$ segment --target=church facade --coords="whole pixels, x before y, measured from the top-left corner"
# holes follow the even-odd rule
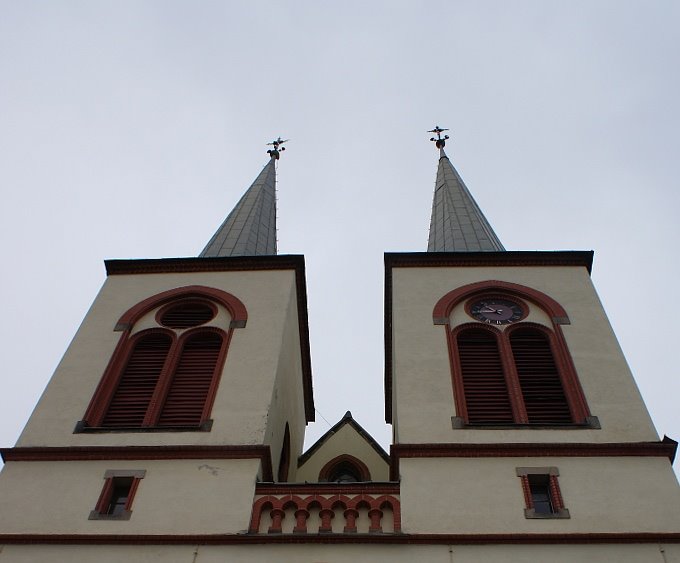
[[[385,415],[394,432],[389,453],[348,413],[315,444],[303,453],[305,425],[314,419],[304,257],[277,254],[275,176],[283,141],[274,142],[268,163],[197,258],[107,260],[107,278],[15,446],[0,450],[5,463],[0,478],[0,563],[57,562],[201,563],[279,561],[319,563],[428,561],[446,563],[552,561],[680,562],[680,489],[672,469],[677,443],[667,437],[660,441],[591,281],[592,252],[506,251],[445,153],[444,140],[436,128],[439,157],[427,253],[385,253]]]

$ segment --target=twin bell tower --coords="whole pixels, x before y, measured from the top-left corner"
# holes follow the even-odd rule
[[[304,453],[304,429],[315,415],[304,256],[276,254],[276,168],[286,140],[272,141],[269,160],[197,258],[106,260],[106,279],[15,446],[0,450],[5,463],[0,478],[0,563],[64,562],[195,563],[285,561],[310,563],[399,562],[465,563],[480,562],[680,562],[680,490],[671,466],[678,444],[657,434],[592,283],[590,251],[511,251],[504,248],[445,152],[446,130],[436,126],[430,133],[439,152],[427,252],[385,254],[385,421],[392,425],[393,441],[388,452],[348,413]]]

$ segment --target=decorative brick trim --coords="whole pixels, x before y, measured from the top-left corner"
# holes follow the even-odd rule
[[[348,495],[366,494],[379,495],[398,495],[400,492],[400,484],[397,482],[372,482],[366,483],[256,483],[255,495],[295,495],[297,496],[308,495],[310,490],[313,490],[315,494],[338,494],[341,492]]]
[[[297,488],[304,494],[285,494],[280,497],[269,494],[256,499],[253,505],[249,533],[258,534],[262,516],[267,510],[271,511],[272,518],[281,511],[284,519],[286,509],[293,510],[296,520],[294,533],[303,533],[309,513],[313,508],[317,508],[322,521],[318,533],[329,535],[332,531],[331,520],[339,515],[345,518],[344,532],[356,533],[355,518],[359,508],[366,507],[371,515],[371,533],[382,532],[381,521],[383,508],[389,507],[393,514],[394,532],[399,533],[401,528],[400,502],[398,497],[390,494],[372,494],[362,493],[356,494],[344,487],[333,494],[323,494],[317,484],[306,484]],[[269,527],[268,533],[277,533],[280,528],[280,518]],[[265,488],[258,485],[256,495],[261,494]],[[304,522],[300,521],[304,517]]]
[[[460,302],[489,294],[497,294],[510,299],[519,297],[532,301],[542,308],[552,318],[569,319],[565,310],[559,303],[549,296],[528,286],[497,280],[487,280],[464,285],[449,292],[439,299],[433,310],[433,324],[448,324],[448,318],[452,309]]]
[[[84,461],[99,460],[161,460],[184,459],[259,459],[262,464],[263,480],[272,481],[272,471],[270,450],[269,446],[249,445],[234,445],[232,446],[119,446],[37,447],[26,447],[4,448],[0,449],[0,454],[4,462]]]
[[[432,444],[396,444],[391,446],[391,454],[392,464],[390,470],[392,480],[397,481],[399,473],[399,460],[403,458],[436,458],[449,457],[453,458],[464,457],[470,458],[485,457],[666,457],[673,463],[678,443],[668,437],[659,442],[593,443],[494,443],[484,444],[476,443],[462,444],[454,443]]]
[[[216,534],[212,535],[166,534],[151,535],[115,534],[0,534],[0,544],[90,545],[234,545],[257,544],[376,544],[447,545],[486,545],[621,544],[680,543],[680,533],[666,532],[654,532],[642,533],[624,532],[622,533],[603,533],[483,534],[335,534],[322,535],[310,534],[305,535],[297,534]]]
[[[176,288],[159,293],[141,301],[129,309],[121,316],[116,325],[116,330],[125,330],[130,328],[145,314],[153,309],[166,305],[172,301],[176,301],[193,298],[197,299],[206,298],[216,301],[225,307],[229,312],[233,320],[245,323],[248,317],[245,305],[235,296],[227,292],[218,289],[205,286],[194,285]]]

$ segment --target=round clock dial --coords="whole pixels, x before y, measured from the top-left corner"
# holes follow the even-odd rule
[[[522,307],[517,303],[508,299],[499,298],[478,299],[471,303],[469,307],[469,313],[473,318],[489,324],[501,325],[508,324],[521,320],[525,316]]]

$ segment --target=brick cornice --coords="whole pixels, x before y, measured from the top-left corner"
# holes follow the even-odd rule
[[[105,260],[105,264],[107,275],[118,275],[172,273],[266,270],[279,270],[304,268],[304,257],[300,255],[273,255],[269,256],[250,256],[228,257],[200,258],[195,257],[179,258],[145,259],[123,259]]]
[[[0,454],[4,462],[86,461],[99,460],[163,460],[186,459],[259,459],[262,464],[263,480],[272,481],[272,469],[270,447],[261,445],[198,446],[180,445],[178,446],[126,446],[122,447],[100,446],[54,447],[26,447],[4,448],[0,449]]]
[[[402,267],[449,267],[474,266],[583,266],[591,273],[594,251],[500,251],[496,252],[484,251],[477,252],[425,252],[403,253],[385,253],[385,268]]]
[[[295,495],[326,494],[334,494],[353,495],[365,493],[366,494],[389,494],[398,495],[400,492],[400,484],[397,482],[370,482],[368,483],[257,483],[255,494],[270,495]]]
[[[0,534],[0,544],[125,545],[232,545],[257,544],[396,544],[429,545],[491,545],[566,544],[632,544],[655,543],[680,543],[680,533],[672,532],[650,532],[644,533],[622,532],[620,533],[575,533],[515,534],[511,533],[497,534],[298,534],[233,534],[195,535],[165,534],[151,535],[111,534]]]
[[[391,480],[398,481],[399,469],[399,460],[404,458],[483,457],[667,457],[672,463],[679,443],[665,436],[660,442],[593,443],[467,443],[417,444],[396,444],[391,446]]]

